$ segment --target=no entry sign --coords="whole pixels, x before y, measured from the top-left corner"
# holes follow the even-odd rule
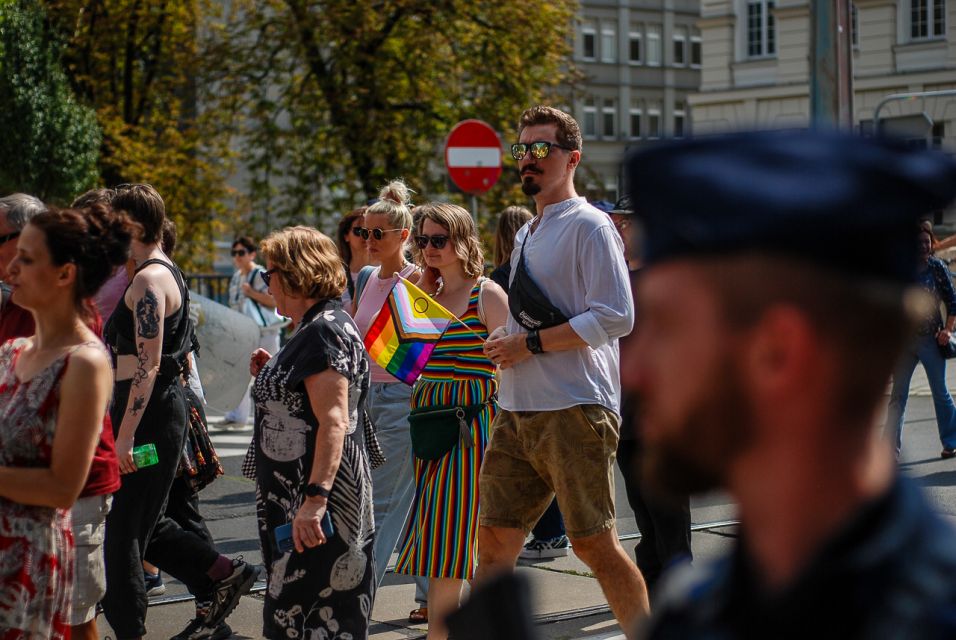
[[[451,179],[464,193],[479,194],[486,192],[494,186],[501,174],[501,144],[497,134],[491,126],[479,120],[469,119],[458,123],[449,134],[445,149],[445,161]]]

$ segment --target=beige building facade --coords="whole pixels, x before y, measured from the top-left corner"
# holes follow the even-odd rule
[[[569,90],[572,110],[582,129],[584,140],[584,154],[577,180],[589,199],[605,199],[613,202],[623,190],[621,178],[621,162],[628,149],[664,137],[682,137],[689,134],[687,97],[698,89],[702,62],[702,39],[696,25],[699,15],[699,0],[581,0],[575,27],[574,64],[581,74],[581,80]]]
[[[804,127],[810,123],[809,85],[810,5],[809,0],[702,0],[699,26],[703,44],[703,59],[700,91],[689,97],[690,117],[696,134],[742,129]],[[893,94],[956,89],[956,0],[855,0],[851,8],[853,83],[853,125],[865,129],[871,124],[875,109],[886,96]],[[927,117],[927,143],[956,151],[956,96],[889,102],[880,110],[880,119],[898,120]]]

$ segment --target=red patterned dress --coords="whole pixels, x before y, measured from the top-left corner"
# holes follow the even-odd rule
[[[0,640],[27,639],[69,639],[70,606],[74,563],[74,549],[69,510],[23,505],[0,497]],[[0,465],[8,467],[42,467],[51,465],[53,439],[56,423],[60,384],[69,359],[69,352],[23,383],[13,374],[16,361],[29,341],[21,338],[0,345]]]

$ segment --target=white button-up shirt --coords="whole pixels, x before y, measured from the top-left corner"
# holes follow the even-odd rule
[[[577,197],[545,207],[540,223],[529,239],[530,222],[517,232],[511,260],[511,279],[515,276],[522,246],[527,242],[524,254],[526,270],[551,303],[570,319],[570,326],[588,345],[578,349],[533,355],[511,368],[500,371],[499,405],[508,411],[536,411],[557,410],[584,404],[599,404],[620,414],[620,360],[618,338],[625,336],[633,329],[634,307],[622,242],[608,215],[586,203],[585,198]],[[526,332],[509,313],[507,328],[509,334]]]

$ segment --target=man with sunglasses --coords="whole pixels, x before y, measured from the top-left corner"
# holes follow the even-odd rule
[[[634,312],[622,242],[609,217],[577,196],[573,182],[582,147],[580,128],[571,116],[552,107],[539,106],[526,110],[519,121],[519,141],[512,146],[524,193],[534,198],[538,215],[517,233],[513,252],[508,325],[489,336],[484,353],[500,367],[499,411],[480,477],[479,582],[513,569],[528,533],[556,495],[575,554],[593,571],[621,628],[628,629],[649,610],[646,586],[639,571],[620,546],[615,527],[613,465],[620,429],[619,339],[632,331]]]
[[[0,199],[0,284],[3,288],[0,292],[0,344],[12,338],[32,335],[34,331],[34,322],[31,313],[20,307],[10,300],[11,292],[5,283],[7,279],[6,267],[17,253],[17,239],[21,231],[33,216],[46,210],[45,206],[38,198],[22,193],[16,193]]]

